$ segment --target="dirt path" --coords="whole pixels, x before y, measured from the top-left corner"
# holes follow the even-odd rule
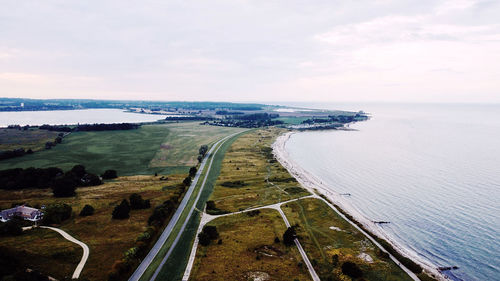
[[[70,235],[66,232],[58,228],[51,227],[45,226],[40,226],[40,228],[43,228],[52,230],[57,232],[61,235],[67,240],[80,246],[83,248],[83,255],[72,276],[72,279],[78,279],[81,273],[89,256],[89,250],[88,246],[84,243],[76,239]]]

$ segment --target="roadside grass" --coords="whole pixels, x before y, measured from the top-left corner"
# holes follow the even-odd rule
[[[378,248],[361,233],[341,217],[326,204],[320,200],[312,198],[307,198],[281,205],[283,210],[292,225],[298,224],[297,232],[299,239],[309,258],[315,267],[318,274],[323,281],[329,278],[345,280],[350,280],[350,277],[343,275],[340,268],[343,262],[350,261],[355,263],[362,269],[364,280],[413,280],[389,258],[383,258],[379,253]],[[334,265],[332,261],[334,255],[338,255],[338,264]],[[371,257],[372,261],[368,261]]]
[[[304,189],[300,185],[274,158],[270,147],[276,137],[284,130],[272,127],[266,129],[256,130],[242,136],[236,141],[233,144],[227,152],[222,164],[219,178],[217,180],[215,189],[209,200],[214,200],[218,209],[233,212],[253,207],[262,206],[305,196],[311,194]]]
[[[81,258],[83,251],[81,247],[65,239],[59,234],[51,230],[45,229],[35,229],[30,231],[26,231],[21,236],[7,237],[0,238],[0,247],[9,249],[5,250],[11,255],[15,255],[16,260],[20,261],[22,266],[42,272],[48,273],[50,276],[60,280],[66,277],[71,277],[75,269]]]
[[[251,217],[247,214],[241,214],[218,218],[208,224],[216,226],[222,243],[218,245],[217,240],[213,241],[207,246],[199,245],[190,280],[255,280],[259,277],[269,277],[260,280],[311,280],[309,273],[305,265],[300,266],[303,262],[299,252],[295,246],[287,247],[281,242],[277,243],[273,240],[277,237],[281,240],[286,227],[277,210],[261,209],[259,215]]]
[[[41,130],[33,128],[28,129],[30,130],[6,129],[0,129],[0,151],[7,150],[12,150],[20,148],[24,148],[25,150],[32,149],[32,151],[37,151],[45,149],[45,143],[49,141],[53,142],[58,135],[59,132],[53,132],[45,130]]]
[[[186,175],[169,175],[167,181],[159,181],[160,177],[148,176],[138,176],[122,177],[98,186],[77,189],[77,196],[69,198],[53,198],[49,189],[12,191],[3,191],[0,195],[0,205],[1,209],[9,207],[14,203],[27,203],[31,205],[39,205],[55,203],[65,203],[71,205],[73,209],[73,214],[72,218],[62,223],[59,227],[90,247],[90,255],[81,276],[93,280],[107,280],[107,275],[115,261],[121,259],[125,251],[134,246],[135,239],[147,228],[147,220],[153,211],[154,207],[173,196],[178,196],[182,194],[179,188],[172,188],[164,189],[163,186],[176,186],[181,183]],[[75,245],[79,250],[76,260],[68,258],[67,266],[55,267],[61,261],[51,255],[57,254],[57,250],[52,252],[51,248],[57,249],[59,243],[65,242],[74,245],[54,232],[55,239],[32,239],[32,231],[28,232],[15,238],[15,243],[5,239],[0,239],[0,246],[22,249],[31,249],[30,256],[35,261],[39,260],[38,265],[47,274],[55,277],[66,276],[69,268],[72,273],[81,257],[81,248]],[[151,208],[142,210],[131,210],[129,219],[121,220],[115,220],[111,219],[112,210],[121,200],[129,197],[133,193],[140,193],[144,199],[151,199]],[[81,218],[78,214],[85,204],[91,204],[95,209],[94,215]],[[33,231],[33,235],[42,230],[38,229]],[[45,250],[38,253],[40,246]],[[42,255],[43,259],[36,257]]]
[[[63,143],[51,149],[38,152],[31,155],[0,161],[0,169],[36,167],[38,168],[57,167],[67,171],[77,164],[82,164],[92,173],[100,174],[109,169],[117,170],[119,176],[143,174],[170,174],[185,173],[189,167],[195,164],[199,146],[203,144],[208,144],[232,132],[236,132],[240,129],[200,125],[196,122],[182,122],[165,124],[145,125],[136,130],[88,132],[75,132],[63,139]]]
[[[200,221],[200,211],[204,209],[206,202],[213,191],[217,179],[220,173],[223,160],[227,151],[236,140],[252,132],[252,130],[233,136],[221,145],[216,155],[213,156],[214,160],[210,171],[196,207],[186,227],[175,248],[173,249],[171,257],[166,261],[159,274],[158,279],[167,281],[180,280],[182,277],[187,264]],[[207,171],[205,171],[200,178],[199,184],[200,186]],[[150,279],[144,278],[140,280],[148,280]]]

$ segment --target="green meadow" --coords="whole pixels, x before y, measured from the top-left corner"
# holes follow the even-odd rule
[[[63,143],[56,146],[49,150],[40,151],[33,154],[11,159],[0,161],[0,170],[14,168],[26,168],[30,167],[43,168],[55,166],[67,170],[77,164],[82,164],[91,172],[99,174],[108,169],[116,169],[120,176],[130,175],[160,173],[161,174],[184,173],[188,167],[195,165],[199,147],[204,144],[209,145],[224,136],[241,130],[242,129],[199,125],[196,121],[164,124],[144,125],[135,130],[88,132],[79,132],[73,133],[63,139]]]

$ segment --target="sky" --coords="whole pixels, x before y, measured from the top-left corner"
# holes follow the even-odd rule
[[[37,0],[0,0],[0,97],[122,99],[147,100],[277,101],[372,102],[465,102],[500,103],[500,1],[496,0],[398,0],[316,1],[274,0],[149,1],[101,0],[97,1]]]

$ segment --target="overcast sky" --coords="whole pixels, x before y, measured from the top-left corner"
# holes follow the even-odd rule
[[[103,1],[0,0],[0,97],[132,99],[178,100],[279,101],[307,101],[486,102],[500,102],[500,0],[409,1],[405,0],[283,1],[260,0],[256,1],[231,0],[189,1]]]

